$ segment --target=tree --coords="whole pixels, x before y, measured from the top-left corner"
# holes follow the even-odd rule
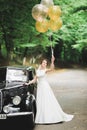
[[[40,0],[9,0],[1,0],[0,3],[0,55],[1,59],[5,59],[9,61],[13,54],[14,55],[21,55],[22,59],[25,55],[29,55],[29,56],[33,54],[37,55],[44,52],[44,53],[48,58],[49,56],[49,51],[51,47],[51,44],[54,49],[54,50],[57,62],[59,59],[66,62],[77,63],[85,62],[82,59],[83,55],[87,53],[86,52],[83,54],[84,50],[87,46],[87,37],[86,39],[87,33],[87,16],[86,18],[87,10],[87,1],[85,0],[72,0],[61,0],[63,1],[54,0],[54,4],[60,6],[62,11],[62,15],[61,16],[63,23],[63,24],[60,30],[54,31],[49,30],[45,33],[41,33],[36,30],[35,25],[35,21],[32,16],[32,10],[33,6],[40,3]]]

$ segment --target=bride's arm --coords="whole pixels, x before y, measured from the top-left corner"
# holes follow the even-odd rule
[[[32,80],[28,80],[30,81],[27,83],[25,83],[25,85],[29,85],[35,83],[37,81],[37,77],[36,74]]]
[[[52,55],[50,68],[47,69],[46,72],[54,70],[55,64],[54,66],[55,57]]]

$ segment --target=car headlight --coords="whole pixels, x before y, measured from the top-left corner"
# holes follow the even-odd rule
[[[21,97],[19,96],[15,96],[12,101],[14,105],[19,105],[21,101]]]
[[[5,114],[10,113],[19,112],[20,110],[20,108],[16,108],[12,106],[8,105],[4,106],[3,109],[4,113],[7,113]]]
[[[4,106],[3,109],[4,113],[9,113],[10,111],[9,106]]]

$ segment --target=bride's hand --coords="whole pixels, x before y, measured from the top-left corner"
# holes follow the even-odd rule
[[[29,83],[24,83],[24,85],[29,85]]]
[[[28,85],[32,84],[32,81],[28,81],[30,82],[26,82],[25,85]]]

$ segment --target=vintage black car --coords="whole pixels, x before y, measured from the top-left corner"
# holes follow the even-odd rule
[[[24,84],[26,83],[24,82],[29,82],[27,81],[32,80],[35,74],[35,69],[32,67],[23,67],[6,66],[2,66],[4,67],[0,67],[0,122],[5,122],[11,120],[9,121],[16,120],[16,121],[23,120],[28,121],[29,125],[34,126],[34,122],[36,111],[36,89],[37,85],[36,83],[28,86]]]

